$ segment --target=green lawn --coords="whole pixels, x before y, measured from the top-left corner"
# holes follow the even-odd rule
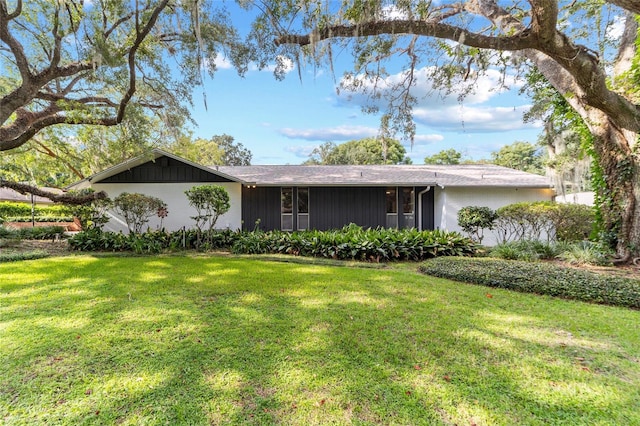
[[[558,424],[577,425],[640,424],[640,312],[510,292],[426,277],[407,270],[353,268],[224,257],[105,257],[77,256],[0,264],[0,424],[124,424],[128,425],[229,424],[359,424],[494,425]]]

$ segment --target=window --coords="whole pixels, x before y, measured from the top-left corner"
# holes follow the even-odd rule
[[[403,212],[405,214],[414,214],[414,188],[402,188],[402,192]]]
[[[309,225],[309,188],[297,188],[297,208],[298,206],[297,215],[297,230],[304,230],[308,229]]]
[[[396,188],[393,188],[389,187],[391,188],[386,188],[386,213],[389,214],[396,213],[398,212],[397,207],[397,195]]]
[[[282,187],[281,190],[281,230],[293,230],[293,188],[289,187]]]

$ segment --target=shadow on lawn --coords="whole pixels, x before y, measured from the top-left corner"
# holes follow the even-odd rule
[[[640,370],[629,349],[614,338],[582,336],[565,329],[576,324],[602,322],[606,331],[607,312],[616,308],[589,306],[567,317],[566,311],[577,304],[545,298],[538,303],[523,302],[534,296],[523,295],[468,286],[458,286],[408,273],[343,269],[231,259],[151,258],[71,258],[24,263],[31,280],[13,279],[2,284],[3,352],[10,359],[0,369],[0,397],[9,411],[2,413],[6,421],[77,424],[145,423],[194,424],[352,424],[467,424],[588,423],[601,420],[634,422],[625,416],[640,409],[637,389],[624,393],[611,390],[640,376]],[[638,320],[638,312],[619,310],[632,323]]]

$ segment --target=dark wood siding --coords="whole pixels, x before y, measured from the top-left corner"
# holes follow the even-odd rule
[[[280,187],[264,187],[248,188],[243,185],[242,192],[242,219],[243,223],[242,230],[254,230],[256,221],[260,219],[259,229],[267,231],[268,230],[280,229],[281,224],[280,205]]]
[[[216,175],[214,169],[210,172],[197,168],[166,156],[158,157],[155,161],[150,161],[122,172],[100,181],[102,183],[150,183],[173,182],[232,182],[232,180]]]
[[[364,227],[372,227],[385,226],[386,221],[385,206],[385,187],[311,187],[309,195],[309,214],[310,228],[314,229],[323,230],[340,228],[350,223],[354,223]]]
[[[422,195],[422,230],[434,230],[434,190],[433,186],[430,190]],[[416,198],[418,193],[427,188],[423,187],[417,187],[416,190]]]

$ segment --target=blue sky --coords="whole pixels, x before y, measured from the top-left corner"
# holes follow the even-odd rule
[[[284,81],[277,81],[270,70],[250,69],[242,79],[226,60],[220,57],[215,60],[218,69],[214,77],[206,76],[205,87],[196,88],[194,95],[193,117],[198,126],[194,128],[194,136],[206,138],[221,134],[229,134],[253,152],[253,164],[298,164],[305,161],[313,148],[326,141],[338,143],[377,135],[380,116],[362,113],[361,108],[367,100],[359,94],[336,93],[336,87],[353,60],[344,50],[334,61],[334,70],[307,68],[299,70],[292,64]],[[455,95],[447,96],[431,89],[428,79],[420,77],[423,72],[418,71],[418,84],[412,93],[420,100],[415,109],[416,138],[412,147],[407,141],[405,148],[415,164],[422,164],[425,156],[434,154],[444,149],[453,148],[463,153],[466,158],[476,159],[489,158],[490,153],[516,141],[527,141],[535,143],[541,130],[539,124],[524,123],[521,116],[528,108],[531,100],[518,94],[519,83],[515,81],[507,82],[512,90],[498,90],[500,75],[497,71],[480,78],[473,94],[460,103]],[[203,90],[206,94],[207,109],[203,98]]]

